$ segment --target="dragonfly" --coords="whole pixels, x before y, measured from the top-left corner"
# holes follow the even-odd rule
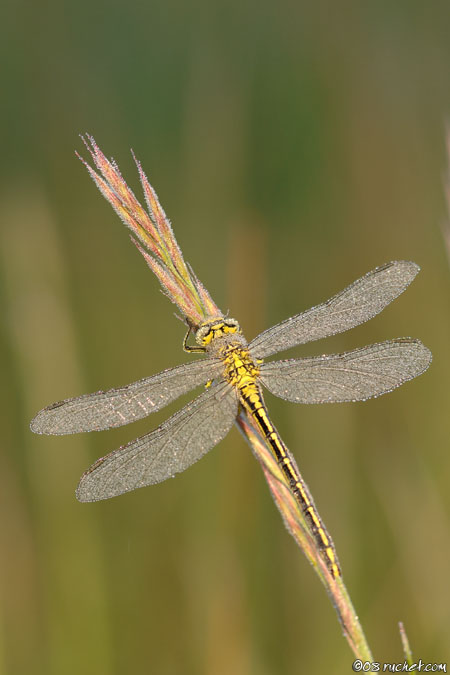
[[[203,354],[203,358],[167,370],[122,387],[80,396],[53,403],[39,412],[31,422],[32,432],[58,435],[105,430],[127,424],[147,416],[195,388],[204,385],[204,391],[157,428],[99,459],[83,475],[75,492],[79,501],[90,502],[111,498],[138,488],[161,482],[185,470],[221,441],[229,432],[241,408],[247,412],[270,447],[293,495],[302,510],[330,571],[336,578],[340,572],[334,545],[319,515],[312,498],[291,454],[271,420],[264,401],[262,387],[284,400],[305,404],[361,401],[387,393],[426,370],[431,361],[431,352],[418,339],[402,338],[385,341],[342,353],[295,359],[264,361],[268,357],[296,346],[346,331],[374,317],[406,289],[420,269],[414,262],[393,261],[370,272],[327,301],[269,328],[248,344],[237,321],[222,315],[207,319],[194,330],[195,346],[187,343],[192,327],[184,338],[183,347],[189,353]]]

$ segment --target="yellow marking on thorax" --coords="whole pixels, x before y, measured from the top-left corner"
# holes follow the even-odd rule
[[[259,374],[259,369],[251,357],[247,349],[231,344],[224,349],[222,357],[225,368],[224,376],[226,380],[244,394],[244,390],[258,393],[256,379]]]

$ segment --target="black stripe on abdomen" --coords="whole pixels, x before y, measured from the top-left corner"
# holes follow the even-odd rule
[[[308,488],[300,474],[294,459],[285,445],[276,429],[271,422],[260,392],[256,384],[243,387],[240,391],[242,404],[248,410],[255,420],[263,435],[272,448],[275,458],[287,480],[291,491],[305,516],[311,532],[315,539],[330,572],[335,578],[341,575],[338,559],[332,539],[328,533],[318,512]]]

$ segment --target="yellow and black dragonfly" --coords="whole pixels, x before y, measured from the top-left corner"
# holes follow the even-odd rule
[[[97,392],[57,402],[40,411],[31,422],[32,431],[45,434],[66,434],[109,429],[133,422],[158,410],[198,386],[208,385],[200,395],[156,429],[101,458],[89,468],[81,478],[76,494],[81,502],[102,500],[145,486],[158,483],[186,469],[222,440],[231,428],[241,406],[248,412],[267,441],[310,525],[330,569],[336,577],[339,573],[333,544],[319,516],[307,487],[296,469],[289,451],[271,421],[263,399],[262,386],[283,399],[299,403],[314,403],[360,401],[383,394],[422,373],[431,362],[431,353],[419,340],[408,338],[390,340],[343,353],[296,359],[262,362],[265,358],[295,346],[343,332],[372,318],[404,291],[420,270],[413,262],[396,261],[375,269],[326,302],[275,325],[247,343],[236,320],[222,316],[211,317],[195,329],[196,346],[187,346],[187,335],[184,341],[185,351],[205,354],[199,360],[170,369],[120,388]]]

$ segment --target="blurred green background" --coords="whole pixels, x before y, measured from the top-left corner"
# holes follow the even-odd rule
[[[103,503],[80,505],[73,495],[79,476],[96,458],[162,422],[179,404],[131,427],[95,435],[60,438],[32,436],[28,424],[35,412],[52,401],[133,381],[184,361],[181,345],[184,330],[118,218],[95,189],[73,149],[86,154],[77,133],[89,131],[139,194],[130,146],[136,151],[172,222],[183,253],[220,307],[239,319],[249,339],[268,326],[326,299],[372,268],[393,259],[411,259],[423,269],[409,290],[378,318],[346,334],[291,352],[289,356],[339,351],[397,336],[416,336],[432,349],[435,361],[427,374],[383,398],[354,405],[300,407],[266,396],[273,420],[295,455],[336,544],[347,585],[377,660],[403,661],[396,622],[403,619],[416,658],[429,662],[448,661],[450,628],[449,261],[441,228],[447,221],[443,182],[446,167],[445,124],[450,112],[450,5],[416,0],[353,2],[141,2],[65,1],[37,3],[7,0],[2,12],[1,199],[0,261],[2,438],[0,460],[0,673],[44,675],[150,673],[160,675],[273,675],[350,673],[353,658],[323,588],[283,527],[257,463],[235,429],[207,458],[173,481]]]

